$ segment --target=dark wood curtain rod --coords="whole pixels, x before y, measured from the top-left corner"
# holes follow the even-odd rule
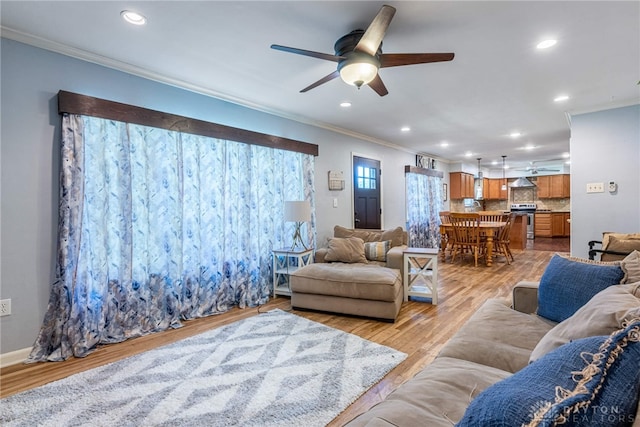
[[[405,174],[408,173],[415,173],[424,175],[437,177],[442,178],[444,178],[444,172],[433,169],[422,168],[413,166],[406,165],[405,168]]]
[[[58,114],[66,113],[84,115],[119,121],[210,137],[263,146],[318,156],[318,145],[232,127],[200,120],[102,99],[59,90],[58,97]]]

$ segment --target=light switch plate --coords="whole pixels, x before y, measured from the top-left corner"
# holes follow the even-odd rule
[[[601,183],[588,183],[587,186],[587,193],[603,193],[604,191],[604,183],[600,182]]]
[[[6,316],[11,315],[11,299],[2,299],[4,300],[0,300],[0,316]]]

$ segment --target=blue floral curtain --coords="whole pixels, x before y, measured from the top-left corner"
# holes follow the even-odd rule
[[[407,227],[409,238],[409,246],[414,247],[431,248],[435,248],[439,247],[440,239],[440,234],[439,230],[440,222],[439,213],[443,202],[442,185],[442,178],[433,176],[429,176],[422,174],[409,172],[405,174],[406,186],[407,220]]]
[[[284,200],[310,200],[313,218],[307,229],[307,241],[313,244],[315,236],[314,182],[314,158],[310,155],[84,116],[63,115],[59,237],[56,281],[53,286],[45,319],[28,361],[63,360],[71,356],[85,356],[99,344],[119,342],[128,338],[180,326],[180,321],[223,312],[234,306],[255,306],[267,302],[271,286],[271,250],[291,243],[294,225],[283,220]]]

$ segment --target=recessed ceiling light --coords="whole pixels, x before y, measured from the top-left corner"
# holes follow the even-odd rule
[[[402,133],[403,132],[408,132],[412,129],[408,126],[405,126],[400,129]]]
[[[473,153],[469,151],[465,153],[465,157],[470,157],[474,154]]]
[[[564,162],[566,163],[565,164],[569,165],[572,163],[570,162],[572,161],[568,160]]]
[[[340,102],[340,107],[347,108],[352,106],[353,105],[349,102],[342,102],[341,104]]]
[[[441,147],[448,147],[449,145],[449,143],[445,141],[442,141],[440,144]]]
[[[526,150],[530,150],[535,149],[535,146],[530,144],[527,145],[523,148]]]
[[[128,10],[125,10],[121,11],[121,17],[126,21],[134,25],[145,25],[146,23],[146,17],[136,12]]]
[[[544,40],[538,43],[536,47],[539,49],[545,49],[549,48],[553,46],[557,43],[557,40],[553,39],[546,39],[548,40]]]
[[[498,163],[498,161],[496,160],[494,160],[490,163],[493,165],[497,165]]]
[[[569,96],[567,95],[560,95],[555,98],[554,97],[554,102],[560,102],[565,101],[569,99]]]
[[[517,132],[512,132],[509,136],[513,138],[517,138],[521,136],[522,135],[521,133],[516,131]]]
[[[568,158],[570,157],[570,153],[566,152],[562,154],[563,159],[564,158]]]

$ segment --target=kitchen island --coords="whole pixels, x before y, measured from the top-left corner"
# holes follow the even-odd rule
[[[510,234],[510,241],[509,245],[511,249],[525,250],[527,242],[527,213],[519,213],[513,212],[514,218],[511,229]],[[510,211],[505,213],[511,213]]]

